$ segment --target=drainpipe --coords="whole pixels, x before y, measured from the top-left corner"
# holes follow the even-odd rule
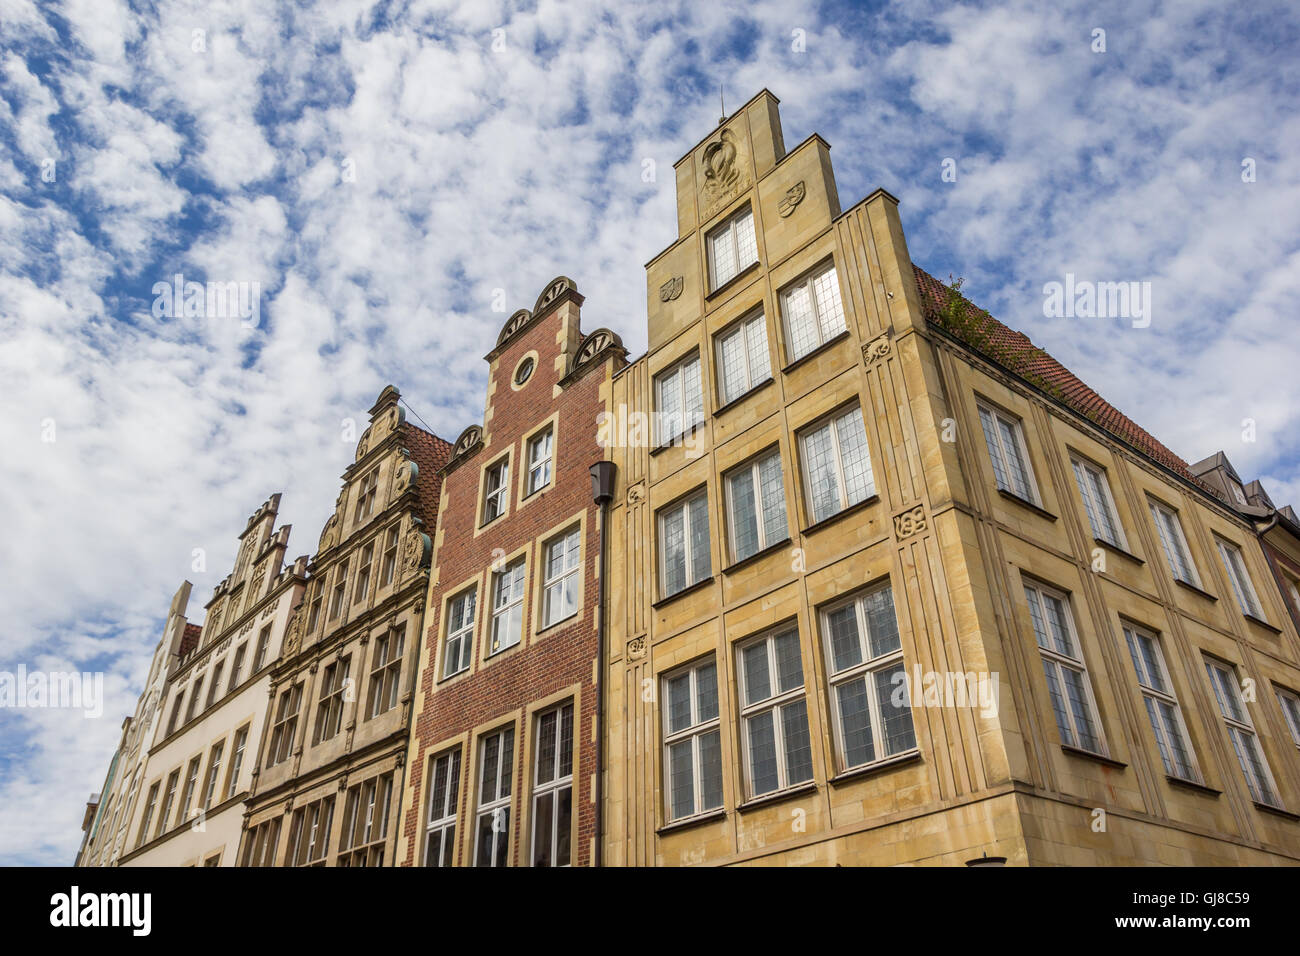
[[[603,866],[603,834],[604,828],[603,801],[605,762],[605,688],[606,684],[605,659],[606,580],[607,576],[607,528],[610,504],[613,499],[616,469],[612,461],[599,461],[591,466],[593,499],[600,507],[600,522],[598,564],[599,581],[596,630],[597,636],[596,785],[595,835],[596,839],[593,864],[597,868]]]

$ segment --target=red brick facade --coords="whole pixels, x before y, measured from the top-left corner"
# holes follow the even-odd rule
[[[597,757],[595,740],[599,522],[588,469],[605,456],[596,436],[612,370],[625,362],[617,337],[603,330],[583,338],[578,325],[581,297],[568,279],[554,282],[532,312],[515,313],[488,359],[491,367],[484,427],[465,431],[444,474],[410,755],[410,802],[403,807],[404,865],[424,865],[431,761],[458,749],[458,785],[455,796],[456,826],[449,863],[474,866],[476,820],[479,808],[480,741],[501,729],[513,727],[507,864],[530,865],[535,730],[538,714],[569,700],[574,704],[571,864],[591,865],[596,819],[593,783]],[[578,613],[543,628],[542,573],[548,542],[579,528]],[[517,645],[490,655],[494,573],[523,559],[525,568],[521,639]],[[447,603],[472,588],[477,596],[469,668],[445,677]],[[527,496],[529,440],[549,424],[552,429],[552,476],[550,484]],[[506,513],[484,523],[485,470],[509,456]],[[534,361],[531,377],[516,385],[520,365],[527,357]]]

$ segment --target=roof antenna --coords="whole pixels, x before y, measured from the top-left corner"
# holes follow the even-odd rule
[[[727,119],[725,108],[725,103],[723,97],[723,87],[721,83],[719,88],[720,104],[722,111],[722,115],[719,121],[719,126],[724,125]]]

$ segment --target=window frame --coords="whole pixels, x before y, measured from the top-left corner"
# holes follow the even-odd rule
[[[848,327],[843,301],[843,292],[839,283],[837,267],[833,256],[813,267],[779,290],[777,297],[785,343],[785,354],[787,366],[795,363],[820,349],[846,332]],[[796,352],[796,330],[792,320],[790,301],[795,291],[806,288],[809,295],[811,328],[815,335],[815,343],[804,349]],[[830,333],[824,326],[824,320],[829,314],[824,311],[824,305],[817,290],[817,282],[828,274],[832,272],[838,316],[838,329]]]
[[[1183,529],[1179,511],[1149,495],[1147,499],[1151,516],[1167,565],[1174,580],[1190,585],[1198,590],[1202,588],[1201,578]],[[1176,545],[1180,557],[1185,560],[1186,568],[1192,577],[1190,581],[1182,577],[1174,561],[1174,556],[1170,551],[1170,544]],[[1166,517],[1175,534],[1173,542],[1168,541],[1168,529],[1161,524],[1161,515]]]
[[[483,471],[483,493],[480,524],[482,528],[508,513],[510,481],[510,457],[506,455],[489,464]],[[493,487],[494,475],[499,475],[499,483]],[[489,514],[490,506],[495,506],[496,512]]]
[[[1216,534],[1214,534],[1215,544],[1228,577],[1230,586],[1242,614],[1257,621],[1265,622],[1264,612],[1258,593],[1255,589],[1246,561],[1244,550],[1238,545]],[[1234,568],[1233,558],[1237,564]]]
[[[447,602],[444,624],[443,655],[440,680],[445,680],[470,669],[472,661],[473,649],[478,621],[478,585],[474,584],[452,595]],[[454,631],[451,630],[456,604],[466,600],[470,603],[468,621]],[[454,670],[447,670],[453,662],[456,666]]]
[[[313,732],[313,747],[336,737],[342,730],[345,705],[345,692],[350,676],[351,654],[337,658],[326,665],[322,677]]]
[[[1296,747],[1300,750],[1300,694],[1287,688],[1274,684],[1273,688],[1287,726]]]
[[[461,781],[461,747],[454,747],[433,756],[430,761],[428,789],[428,809],[425,816],[424,866],[448,867],[454,865],[457,847],[459,796]],[[438,792],[437,777],[440,765],[445,760],[446,774],[441,808],[435,808],[435,798]],[[439,838],[439,863],[430,862],[431,838],[436,832]],[[441,809],[441,814],[435,818],[435,809]]]
[[[691,505],[701,499],[706,503],[703,511],[707,533],[711,531],[708,515],[708,486],[703,486],[660,508],[655,515],[660,601],[681,593],[713,577],[712,554],[712,539],[709,533],[703,536],[707,544],[707,569],[699,578],[694,577],[695,557],[693,550],[693,528],[691,520]],[[668,550],[665,543],[665,525],[668,518],[678,511],[682,511],[684,534],[683,539],[684,585],[670,592],[666,589],[667,585]]]
[[[526,439],[524,453],[526,470],[524,499],[527,499],[551,486],[554,482],[555,446],[555,429],[553,424],[547,424]],[[534,450],[545,441],[545,456],[534,460]],[[539,468],[544,469],[544,477],[540,482],[535,480],[535,474]]]
[[[393,583],[396,575],[400,537],[400,528],[395,525],[384,532],[384,543],[381,558],[380,588],[386,587]]]
[[[1135,671],[1139,692],[1144,704],[1166,775],[1172,778],[1199,784],[1204,781],[1168,667],[1160,637],[1155,631],[1127,620],[1121,620],[1121,630]],[[1168,728],[1155,717],[1160,702],[1172,708],[1176,730],[1181,739],[1187,760],[1187,775],[1178,771],[1172,743],[1168,738]],[[1153,649],[1152,657],[1159,673],[1153,676],[1168,689],[1162,690],[1151,683],[1150,664],[1139,652],[1138,639],[1146,639]],[[1147,705],[1148,697],[1154,704]]]
[[[372,665],[368,682],[368,692],[367,720],[374,719],[396,708],[401,700],[401,674],[404,662],[406,628],[405,623],[391,627],[382,635],[376,639],[372,657]]]
[[[1029,451],[1023,418],[981,397],[977,397],[976,406],[986,451],[994,474],[996,489],[1041,508],[1043,501]],[[1016,446],[1015,450],[1024,470],[1019,476],[1026,486],[1026,495],[1021,495],[1015,490],[1013,481],[999,477],[999,469],[1003,475],[1010,476],[1011,469],[1004,436],[998,425],[1010,426]],[[985,414],[992,419],[994,426],[991,436],[985,423]],[[990,439],[998,448],[998,458],[994,459]]]
[[[580,588],[575,586],[575,599],[572,611],[561,616],[552,618],[551,611],[552,590],[558,587],[563,589],[569,580],[577,578],[580,586],[583,567],[583,556],[582,525],[574,525],[545,541],[542,547],[542,611],[541,630],[551,628],[571,619],[579,614],[583,603]],[[577,552],[572,566],[562,566],[559,572],[551,576],[552,550],[558,547],[564,549],[564,560],[567,561],[569,554]],[[576,550],[567,546],[568,540],[576,538]]]
[[[694,349],[668,364],[653,376],[654,418],[655,441],[659,447],[669,447],[702,426],[706,418],[703,376],[703,366],[698,348]],[[671,434],[664,434],[670,430],[665,422],[664,395],[669,379],[674,379],[680,422]],[[695,365],[697,382],[696,395],[688,396],[684,372],[691,364]],[[688,406],[688,398],[695,398],[698,405]]]
[[[1085,456],[1071,451],[1069,457],[1076,486],[1084,506],[1084,511],[1094,538],[1125,551],[1129,550],[1126,536],[1110,483],[1107,469]],[[1097,520],[1108,523],[1114,532],[1115,539],[1106,536],[1097,526]],[[1097,507],[1101,508],[1100,519],[1095,519],[1093,511]],[[1101,500],[1097,502],[1097,486],[1101,487]],[[1091,484],[1084,482],[1086,477]]]
[[[491,815],[496,819],[504,812],[504,825],[499,827],[494,822],[490,831],[493,841],[491,867],[498,867],[497,858],[504,857],[502,865],[508,866],[510,861],[513,800],[513,779],[516,768],[515,755],[515,729],[512,723],[480,735],[478,743],[478,772],[475,776],[475,809],[472,865],[479,867],[481,831],[481,823],[485,816]],[[488,745],[495,738],[497,742],[494,770],[494,796],[488,800],[483,799],[483,789],[486,782]],[[500,842],[504,838],[504,847]]]
[[[353,521],[354,525],[370,517],[374,514],[377,497],[379,467],[377,466],[372,469],[357,482],[358,491]]]
[[[711,294],[736,278],[760,261],[757,231],[753,207],[747,203],[706,233],[705,242],[707,266]],[[731,271],[724,278],[719,275],[717,244],[723,234],[731,238]],[[741,223],[747,220],[749,224],[749,235],[745,238],[753,240],[753,260],[741,262]]]
[[[1232,751],[1236,756],[1241,774],[1253,802],[1280,809],[1282,805],[1279,792],[1260,738],[1240,691],[1240,680],[1237,666],[1207,655],[1202,655],[1213,698],[1219,711]],[[1230,715],[1231,708],[1223,696],[1225,689],[1215,677],[1216,672],[1226,677],[1232,693],[1232,700],[1241,716]],[[1258,761],[1262,779],[1257,779],[1255,771],[1249,767],[1242,747],[1246,745]]]
[[[853,507],[878,497],[879,491],[875,481],[873,458],[865,424],[865,412],[860,402],[852,402],[828,413],[802,427],[796,432],[799,454],[800,473],[805,499],[805,513],[810,526],[829,520]],[[829,514],[821,515],[816,514],[816,501],[809,464],[808,441],[812,435],[824,429],[828,430],[831,441],[831,450],[839,499],[839,507]],[[839,433],[838,422],[856,412],[861,420],[868,489],[865,495],[856,501],[849,501],[849,494]]]
[[[272,735],[268,744],[268,757],[266,765],[268,769],[285,761],[292,756],[304,686],[304,681],[298,681],[282,691],[277,698],[277,707],[275,719],[272,725]]]
[[[210,750],[204,784],[204,794],[201,806],[205,813],[213,804],[213,800],[216,795],[224,755],[225,739],[215,742]]]
[[[714,352],[718,393],[718,407],[722,408],[739,401],[757,388],[773,378],[769,338],[768,340],[766,314],[760,306],[732,322],[714,336]],[[725,361],[724,345],[736,336],[743,340],[741,354],[743,361],[744,386],[732,394],[728,387],[727,365]],[[766,374],[756,378],[753,366],[754,343],[749,339],[753,328],[760,330],[762,358],[766,364]]]
[[[574,766],[577,760],[577,746],[578,713],[572,698],[538,711],[533,718],[534,739],[529,822],[530,866],[572,866],[574,846],[574,829],[577,808],[574,802]],[[544,782],[539,779],[543,769],[542,722],[553,715],[555,719],[555,749],[552,756],[551,779]],[[546,797],[551,797],[549,848],[551,863],[539,863],[538,827],[541,821],[540,804]],[[557,863],[562,836],[559,806],[562,794],[568,792],[569,808],[567,817],[568,839],[568,860],[563,863]],[[566,715],[568,722],[568,770],[564,770],[565,749],[563,745]]]
[[[225,787],[225,799],[229,801],[238,791],[238,777],[241,771],[244,757],[251,731],[251,724],[246,724],[236,730],[231,753],[231,762],[226,772],[227,776]]]
[[[785,486],[785,469],[779,445],[767,449],[726,471],[722,475],[728,550],[732,562],[737,563],[790,539],[789,512]],[[740,522],[737,517],[733,482],[743,475],[748,479],[755,504],[753,518],[756,531],[756,548],[747,554],[741,556],[737,547],[737,533]],[[762,465],[773,458],[777,463],[777,486],[779,490],[784,531],[779,537],[775,536],[770,540],[766,522],[766,510],[762,477]]]
[[[525,606],[527,587],[527,560],[524,554],[506,563],[500,571],[492,572],[490,579],[490,594],[492,602],[489,621],[487,657],[492,657],[522,645],[528,617]],[[516,608],[518,612],[518,631],[509,643],[502,643],[498,630],[498,621],[509,616]],[[498,606],[498,598],[502,581],[517,572],[518,591],[505,604]]]
[[[663,764],[663,818],[666,823],[678,823],[721,810],[725,807],[725,774],[722,755],[721,690],[718,679],[718,668],[715,654],[709,655],[660,675],[661,727],[662,740],[661,757]],[[674,747],[687,741],[691,744],[692,773],[692,806],[689,812],[676,816],[673,804],[673,787],[674,775],[671,755]],[[716,736],[719,759],[717,789],[719,800],[716,806],[705,806],[705,777],[702,739],[710,735]],[[669,685],[684,676],[688,678],[687,691],[690,707],[689,724],[681,729],[672,731]],[[713,668],[714,712],[710,718],[701,716],[699,690],[700,672]]]
[[[1047,689],[1049,703],[1052,707],[1054,721],[1063,746],[1109,758],[1109,748],[1076,620],[1070,594],[1034,578],[1022,576],[1022,588],[1031,619],[1030,634],[1045,666],[1050,663],[1056,669],[1056,683],[1062,694],[1061,701],[1063,705],[1060,711],[1067,719],[1071,739],[1064,739],[1049,685]],[[1033,626],[1032,600],[1029,594],[1031,590],[1039,594],[1039,618],[1047,629],[1045,596],[1058,601],[1062,608],[1062,619],[1072,647],[1078,651],[1076,658],[1040,642],[1037,631]],[[1071,669],[1081,674],[1086,707],[1091,721],[1093,734],[1100,749],[1094,750],[1083,744],[1077,723],[1078,718],[1069,705],[1069,696],[1060,673],[1062,668]],[[1050,644],[1051,632],[1046,629],[1045,636]]]
[[[742,756],[742,778],[747,801],[763,799],[792,790],[815,781],[816,769],[808,710],[808,690],[807,671],[803,659],[803,643],[796,621],[789,621],[739,641],[732,646],[736,670],[736,687],[739,705],[738,718]],[[773,746],[776,757],[777,786],[757,793],[752,762],[752,749],[749,729],[751,722],[767,713],[772,713]],[[806,779],[790,780],[787,764],[790,758],[789,743],[786,739],[784,709],[796,703],[802,707],[805,726],[809,740],[809,771]],[[758,701],[749,701],[748,679],[744,665],[745,650],[760,644],[766,645],[770,696]],[[782,691],[778,686],[779,667],[776,655],[776,640],[793,634],[798,648],[801,681],[798,687]]]

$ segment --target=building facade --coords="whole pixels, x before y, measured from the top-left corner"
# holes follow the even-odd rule
[[[292,620],[285,646],[270,674],[265,722],[253,745],[256,756],[239,860],[243,866],[393,866],[399,804],[406,779],[406,753],[432,546],[429,530],[437,514],[441,469],[451,449],[446,442],[406,421],[397,389],[388,386],[370,410],[370,424],[358,441],[354,463],[345,470],[335,512],[322,530],[318,550],[307,567],[306,597]]]
[[[1255,682],[1300,683],[1295,629],[1271,581],[1254,528],[1172,454],[1048,356],[912,264],[894,198],[881,190],[841,212],[826,144],[815,134],[787,152],[775,98],[764,90],[677,163],[678,239],[648,264],[649,352],[615,377],[612,403],[650,412],[652,435],[610,446],[618,477],[611,518],[606,859],[609,864],[1096,864],[1300,863],[1300,762],[1274,695],[1252,694]],[[1231,596],[1251,580],[1258,591],[1248,614]]]
[[[250,517],[240,537],[234,570],[214,588],[197,640],[184,642],[170,663],[160,705],[159,720],[128,836],[131,848],[118,858],[121,865],[156,866],[234,866],[247,799],[252,785],[257,741],[262,728],[272,667],[279,654],[292,613],[302,599],[306,578],[306,557],[285,564],[291,526],[275,527],[281,495],[273,495]]]
[[[512,314],[488,356],[489,373],[484,421],[464,431],[444,472],[409,757],[411,772],[402,805],[402,863],[427,866],[592,865],[599,856],[595,836],[599,795],[597,734],[601,524],[588,470],[605,456],[598,439],[613,375],[625,362],[621,341],[605,328],[583,335],[580,324],[581,297],[572,281],[562,277],[550,282],[532,309]]]

